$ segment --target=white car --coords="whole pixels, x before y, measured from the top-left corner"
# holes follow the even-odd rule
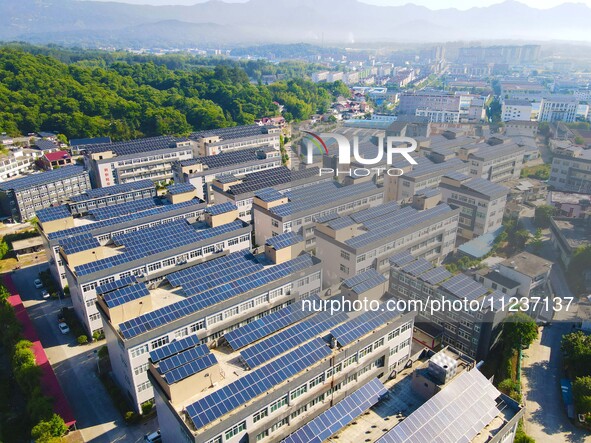
[[[42,289],[41,291],[41,295],[43,299],[49,299],[50,297],[50,295],[46,289]]]
[[[148,443],[158,443],[162,441],[160,430],[151,433],[144,436],[144,441]]]
[[[58,325],[59,328],[61,333],[64,334],[66,334],[70,332],[70,329],[68,325],[64,322],[60,322]]]
[[[43,284],[41,280],[39,279],[35,279],[34,282],[35,287],[38,289],[39,289],[43,288]]]

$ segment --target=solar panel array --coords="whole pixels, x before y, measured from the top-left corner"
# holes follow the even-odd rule
[[[457,170],[466,166],[464,162],[457,158],[453,158],[445,162],[439,163],[433,163],[424,157],[418,157],[414,159],[418,162],[418,165],[414,165],[412,170],[404,174],[405,177],[416,178],[414,179],[424,178],[428,176],[439,176],[451,171]],[[424,158],[425,162],[420,160]],[[407,166],[408,162],[403,164]]]
[[[416,226],[426,221],[432,220],[441,215],[452,212],[452,209],[446,204],[441,204],[433,208],[418,211],[409,206],[395,211],[388,215],[380,218],[373,219],[364,227],[369,231],[345,241],[346,244],[355,248],[361,248],[377,242],[383,244],[385,238],[392,236],[405,230]]]
[[[321,443],[349,424],[356,418],[376,404],[388,391],[378,379],[376,378],[370,381],[318,416],[284,439],[282,443]]]
[[[235,350],[242,348],[260,339],[292,324],[311,315],[314,312],[305,310],[302,308],[304,301],[298,301],[288,306],[229,332],[223,335],[234,351]],[[306,299],[313,303],[320,299],[316,294]]]
[[[136,276],[132,275],[105,284],[97,287],[95,290],[98,295],[104,294],[129,285],[137,282]]]
[[[110,206],[103,207],[90,210],[89,213],[95,220],[99,221],[127,215],[155,208],[157,204],[154,198],[146,198]]]
[[[265,188],[260,190],[255,193],[255,196],[262,200],[266,202],[270,202],[278,200],[285,197],[284,196],[284,195],[278,191],[272,188]]]
[[[266,244],[272,247],[276,250],[282,249],[288,247],[290,247],[296,244],[303,242],[304,240],[302,236],[297,234],[294,232],[284,233],[267,239]]]
[[[474,280],[463,274],[458,274],[447,280],[441,284],[441,287],[447,290],[451,294],[460,299],[474,300],[486,294],[488,291],[484,286]]]
[[[409,251],[405,250],[405,251],[400,252],[393,255],[389,258],[389,262],[390,264],[395,266],[400,267],[415,260],[415,259]]]
[[[184,209],[188,212],[195,211],[203,208],[207,205],[196,200],[174,204],[158,206],[152,209],[136,213],[87,224],[72,228],[54,232],[48,234],[49,240],[55,240],[72,236],[87,232],[92,232],[107,227],[125,223],[134,222],[143,218],[158,215],[164,218],[168,212],[178,211]]]
[[[35,213],[38,219],[41,223],[53,221],[72,216],[67,205],[59,205],[38,210]]]
[[[463,173],[456,171],[452,171],[445,173],[445,175],[444,176],[457,181],[462,181],[470,179],[470,176],[467,175]]]
[[[324,205],[333,204],[337,207],[340,201],[347,202],[357,199],[357,196],[373,191],[379,192],[375,184],[368,182],[346,186],[338,186],[332,182],[328,182],[297,189],[289,192],[290,202],[285,204],[276,206],[270,209],[271,212],[279,216],[283,217],[307,210],[311,212],[315,212],[317,208]]]
[[[423,258],[419,258],[413,262],[408,263],[401,268],[403,271],[413,276],[417,276],[433,268],[433,266],[430,262]]]
[[[391,213],[397,209],[399,209],[399,205],[394,201],[388,202],[381,205],[366,209],[362,211],[356,212],[349,216],[358,223],[364,223],[368,221],[373,219],[378,218]]]
[[[484,195],[493,199],[509,194],[509,188],[506,187],[497,183],[494,183],[479,177],[476,177],[462,184],[462,186],[479,193]]]
[[[209,349],[206,344],[201,344],[186,349],[160,360],[157,368],[159,373],[163,374],[192,361],[196,359],[204,356],[210,353]]]
[[[90,189],[79,195],[70,198],[72,201],[79,202],[125,193],[150,189],[154,189],[154,183],[150,180],[140,180],[128,183],[114,185],[101,188]]]
[[[440,283],[446,280],[453,275],[442,266],[429,270],[423,273],[419,277],[420,279],[430,284],[435,285]]]
[[[206,130],[201,131],[190,134],[189,138],[193,139],[206,138],[214,136],[219,136],[223,140],[247,137],[264,134],[265,128],[256,124],[251,125],[246,125]]]
[[[211,353],[196,359],[184,365],[174,369],[164,374],[162,374],[167,384],[173,384],[217,364],[217,358]]]
[[[63,249],[66,254],[72,254],[86,250],[99,247],[101,245],[96,238],[92,236],[88,233],[69,238],[62,242],[61,245]]]
[[[188,406],[185,411],[191,419],[195,427],[199,429],[258,396],[267,392],[274,386],[305,370],[331,354],[331,350],[324,341],[318,338],[296,349],[292,352],[256,370],[249,372],[244,376]]]
[[[235,221],[218,227],[201,230],[194,230],[184,219],[173,222],[114,237],[116,244],[125,244],[125,252],[117,255],[92,262],[75,267],[75,271],[78,277],[96,272],[156,254],[191,244],[195,244],[207,239],[244,228],[242,221]]]
[[[383,275],[379,274],[371,277],[365,281],[360,283],[352,288],[353,292],[359,295],[372,289],[386,282],[387,280]]]
[[[362,337],[368,333],[390,321],[399,315],[398,311],[385,309],[382,311],[376,312],[368,311],[361,314],[344,324],[339,326],[331,331],[331,335],[336,339],[341,346],[345,346]]]
[[[34,174],[19,178],[13,179],[0,183],[0,190],[8,191],[10,190],[19,191],[43,185],[52,183],[81,175],[84,175],[88,176],[88,172],[81,166],[66,166],[61,168]]]
[[[204,309],[210,306],[282,278],[294,273],[309,268],[314,264],[311,255],[305,254],[294,259],[263,270],[253,276],[247,276],[211,289],[202,293],[198,296],[194,296],[148,313],[120,324],[120,331],[124,338],[128,339]]]
[[[250,260],[244,260],[241,265],[236,266],[224,269],[224,271],[219,274],[215,274],[206,279],[201,277],[197,277],[191,281],[186,282],[183,286],[183,291],[186,296],[192,296],[235,280],[242,277],[251,276],[263,270],[265,266]]]
[[[217,215],[237,210],[237,208],[235,204],[231,202],[224,202],[226,203],[216,204],[208,207],[205,211],[205,212],[210,214],[213,215]]]
[[[140,298],[145,297],[149,295],[149,291],[145,284],[140,283],[118,289],[103,296],[104,297],[105,302],[110,309]]]
[[[282,354],[315,337],[319,334],[349,319],[347,313],[341,312],[334,315],[329,312],[321,312],[308,319],[304,320],[241,351],[240,355],[250,368],[253,368],[267,362]]]
[[[353,219],[352,217],[348,216],[344,216],[329,221],[325,224],[332,229],[335,230],[343,229],[357,224]]]
[[[438,188],[427,188],[417,192],[417,195],[423,196],[427,198],[441,195],[441,190]]]
[[[197,335],[192,335],[172,342],[154,350],[150,352],[150,358],[153,363],[156,363],[164,359],[199,345],[200,341]]]
[[[171,136],[158,136],[154,137],[151,137],[111,143],[89,145],[84,149],[88,152],[93,153],[112,151],[119,156],[123,155],[144,153],[156,150],[167,149],[174,147],[177,139]]]
[[[372,268],[354,276],[343,281],[343,285],[349,288],[352,288],[357,285],[368,280],[373,277],[384,277],[374,269]]]
[[[168,193],[172,195],[182,194],[183,193],[192,192],[196,190],[195,186],[189,183],[175,183],[167,188]]]
[[[232,174],[225,174],[219,176],[214,179],[218,181],[218,182],[222,184],[226,184],[240,181],[241,179]]]
[[[249,174],[243,178],[243,182],[230,187],[229,194],[238,195],[251,192],[255,192],[261,189],[306,179],[319,176],[319,168],[314,167],[297,171],[293,171],[283,165],[281,167],[259,171]]]
[[[378,443],[450,442],[470,442],[497,416],[501,413],[497,406],[496,399],[500,396],[500,392],[476,369],[461,373],[442,390],[431,398],[410,415],[375,442]]]
[[[252,148],[230,152],[222,152],[218,154],[199,158],[193,160],[193,164],[198,163],[205,165],[210,169],[222,168],[238,164],[251,162],[265,158],[261,154],[267,151],[273,151],[274,149],[270,147],[261,147],[257,148]],[[182,162],[183,166],[186,162]]]

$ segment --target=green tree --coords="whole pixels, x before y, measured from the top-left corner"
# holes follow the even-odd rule
[[[584,414],[591,413],[591,376],[584,376],[582,377],[578,377],[573,381],[572,388],[575,406],[578,413]]]
[[[43,420],[33,427],[31,431],[31,437],[37,442],[46,442],[51,441],[52,438],[64,436],[68,429],[63,419],[58,414],[54,414],[47,420]]]
[[[591,374],[591,336],[586,335],[582,331],[578,331],[563,336],[561,344],[561,349],[563,353],[565,365],[570,373],[574,375],[582,376]]]
[[[502,337],[505,345],[512,349],[518,349],[521,347],[527,347],[538,337],[538,329],[534,320],[525,313],[518,312],[507,317],[503,322]]]
[[[534,251],[535,252],[539,252],[540,248],[541,249],[543,242],[542,228],[537,228],[535,234],[531,240],[530,239],[530,244],[531,244]]]
[[[0,259],[4,258],[7,254],[9,251],[9,247],[5,240],[4,239],[0,241]]]
[[[557,211],[555,207],[550,205],[543,205],[536,207],[534,217],[534,222],[538,227],[543,228],[548,228],[550,225],[550,221],[551,217],[555,216]]]
[[[577,294],[583,293],[586,289],[585,276],[587,272],[591,271],[591,245],[579,246],[573,253],[567,269],[567,280],[570,288]]]

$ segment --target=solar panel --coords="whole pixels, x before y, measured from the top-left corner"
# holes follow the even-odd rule
[[[479,177],[476,177],[462,184],[462,186],[491,198],[495,198],[503,196],[509,194],[509,188],[508,188],[497,183],[494,183]]]
[[[467,175],[460,172],[455,171],[452,171],[445,173],[444,176],[457,181],[462,181],[470,179],[470,176]]]
[[[169,357],[162,360],[158,363],[158,372],[163,374],[192,361],[202,357],[210,353],[209,349],[206,345],[202,344],[192,348],[188,349]]]
[[[9,191],[9,190],[20,191],[38,186],[56,182],[77,176],[88,176],[88,172],[81,166],[66,166],[57,169],[29,175],[24,177],[13,179],[0,183],[0,190]]]
[[[400,267],[415,260],[415,259],[409,251],[406,250],[399,253],[393,254],[389,259],[390,264],[394,266]]]
[[[359,295],[376,287],[386,282],[387,280],[383,275],[379,274],[371,277],[365,281],[360,283],[352,288],[352,291]]]
[[[182,140],[171,136],[158,136],[154,137],[151,137],[111,143],[88,145],[85,149],[87,152],[96,153],[100,152],[111,151],[119,156],[133,154],[138,154],[157,150],[172,149],[176,148],[176,142]],[[187,147],[182,148],[187,150]]]
[[[72,254],[86,250],[99,247],[100,245],[97,239],[93,237],[89,234],[83,234],[78,236],[69,238],[65,241],[61,243],[62,248],[66,254]]]
[[[250,344],[285,327],[311,315],[314,311],[308,311],[303,309],[303,301],[298,301],[288,306],[229,332],[224,336],[234,351]],[[320,299],[316,294],[306,299],[313,304]]]
[[[424,272],[433,268],[433,266],[430,262],[423,258],[419,258],[413,262],[408,263],[401,268],[404,272],[414,276],[417,276]]]
[[[231,202],[225,202],[227,203],[223,203],[210,206],[206,208],[205,212],[210,214],[213,215],[217,215],[237,210],[237,208],[235,204]]]
[[[189,192],[192,192],[196,190],[195,186],[189,183],[175,183],[167,188],[168,193],[172,195],[176,195]]]
[[[250,368],[258,366],[286,352],[307,341],[321,333],[349,319],[347,313],[341,312],[333,315],[329,312],[323,312],[317,314],[310,318],[294,325],[256,344],[241,351],[240,355]]]
[[[114,205],[93,209],[87,212],[96,220],[105,220],[151,209],[157,206],[156,202],[154,198],[146,198]]]
[[[206,166],[208,170],[222,168],[243,163],[258,162],[266,158],[266,153],[275,151],[275,149],[269,146],[262,147],[250,148],[231,152],[224,152],[214,155],[181,161],[181,166],[189,166],[197,164],[202,164]]]
[[[341,346],[345,346],[362,337],[373,330],[385,324],[400,315],[397,311],[385,309],[383,311],[375,312],[368,311],[350,320],[346,323],[337,327],[331,331],[331,335],[336,339]]]
[[[378,379],[375,378],[370,381],[318,416],[296,431],[285,438],[282,443],[321,443],[346,426],[365,411],[375,405],[388,391]]]
[[[344,216],[330,221],[329,222],[325,224],[332,229],[337,230],[349,227],[357,224],[353,218],[348,216]]]
[[[105,302],[110,309],[115,307],[140,298],[145,297],[149,295],[149,291],[144,283],[136,284],[118,289],[105,295],[104,298]]]
[[[262,200],[266,202],[270,202],[278,200],[285,197],[284,196],[284,195],[278,191],[272,188],[265,188],[260,190],[255,193],[255,196]]]
[[[343,281],[343,285],[347,287],[351,288],[373,277],[384,277],[375,270],[376,269],[371,268],[355,276],[350,278]]]
[[[36,211],[36,215],[38,219],[41,223],[53,221],[72,216],[67,205],[60,205],[46,208]]]
[[[164,359],[179,353],[185,350],[196,346],[200,344],[200,341],[197,335],[191,335],[189,336],[172,342],[166,345],[154,350],[150,352],[150,358],[153,363],[156,363]]]
[[[460,299],[474,300],[486,294],[488,291],[484,286],[474,280],[463,274],[459,274],[452,277],[441,284],[441,287],[448,291],[452,295]]]
[[[244,260],[242,263],[230,268],[226,268],[219,274],[212,275],[207,280],[199,277],[189,280],[183,284],[183,291],[187,296],[195,295],[221,285],[235,280],[239,278],[254,274],[264,269],[264,266],[258,263],[248,260]]]
[[[270,363],[258,369],[253,371],[186,407],[186,412],[197,429],[202,427],[221,417],[256,397],[267,392],[274,386],[305,370],[321,360],[331,355],[331,351],[325,342],[317,338]]]
[[[192,314],[208,307],[262,286],[313,266],[314,262],[310,255],[304,254],[292,260],[267,268],[252,276],[247,276],[211,289],[196,296],[190,297],[125,322],[119,325],[121,333],[126,340],[175,320]]]
[[[291,183],[310,178],[319,177],[319,168],[315,167],[297,171],[293,171],[284,166],[265,170],[252,173],[247,175],[243,178],[241,183],[231,186],[228,192],[235,195],[259,191],[258,190],[283,184]]]
[[[304,240],[302,236],[297,234],[294,232],[287,232],[289,233],[284,233],[267,239],[266,244],[273,247],[276,251],[277,250],[292,246],[299,243],[303,242]]]
[[[453,275],[442,266],[427,271],[420,275],[420,279],[430,284],[435,285],[440,283],[449,278]]]
[[[381,205],[351,214],[350,213],[350,217],[358,223],[364,223],[372,219],[384,216],[394,211],[399,208],[399,205],[394,201],[391,202],[388,202]]]
[[[213,354],[206,354],[206,355],[190,362],[184,365],[174,369],[164,374],[164,379],[168,384],[172,384],[182,380],[188,377],[204,370],[218,363],[217,360]]]
[[[89,189],[79,195],[71,197],[70,200],[77,202],[85,201],[110,196],[138,191],[154,189],[154,183],[150,180],[140,180],[132,182],[99,188]]]
[[[96,291],[97,295],[101,295],[129,285],[135,283],[137,280],[135,276],[131,275],[97,287],[95,291]]]
[[[218,136],[224,140],[247,137],[263,134],[265,134],[266,128],[257,124],[246,125],[222,128],[218,128],[201,131],[189,134],[189,138],[194,139],[206,138],[214,136]]]
[[[450,442],[470,442],[496,417],[501,413],[497,406],[496,399],[502,394],[476,369],[463,372],[455,378],[442,390],[431,398],[382,437],[378,439],[376,443]]]

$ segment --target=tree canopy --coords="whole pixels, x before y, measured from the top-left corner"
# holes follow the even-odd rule
[[[504,322],[503,329],[503,339],[506,345],[514,349],[518,349],[521,347],[527,347],[538,337],[538,330],[535,321],[525,313],[518,312],[507,317]]]

